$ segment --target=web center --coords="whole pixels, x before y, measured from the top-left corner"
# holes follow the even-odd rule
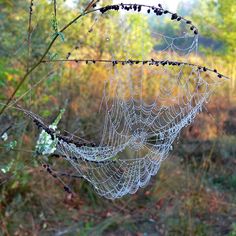
[[[133,151],[138,151],[144,147],[146,143],[147,137],[147,133],[145,131],[141,130],[136,130],[133,135],[132,137],[131,146],[130,144],[131,149],[135,150]]]

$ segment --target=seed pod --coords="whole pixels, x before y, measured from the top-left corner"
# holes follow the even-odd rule
[[[171,20],[174,20],[178,18],[178,16],[175,12],[174,14],[172,14]]]

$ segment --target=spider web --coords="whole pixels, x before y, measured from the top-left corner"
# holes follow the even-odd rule
[[[155,96],[151,100],[150,95],[140,94],[140,86],[145,84],[146,80],[142,78],[141,85],[134,84],[131,78],[137,78],[141,71],[145,72],[144,66],[137,65],[133,65],[131,70],[129,65],[124,66],[117,66],[110,71],[112,78],[105,87],[103,101],[102,110],[104,110],[104,117],[103,130],[100,135],[100,143],[96,147],[86,146],[78,147],[74,144],[68,143],[62,140],[58,142],[57,153],[63,156],[71,163],[78,173],[78,175],[89,181],[94,187],[99,194],[107,198],[115,199],[129,193],[134,193],[140,187],[144,187],[149,181],[152,175],[155,175],[160,167],[161,163],[168,155],[173,148],[173,144],[183,128],[191,124],[209,97],[217,83],[218,77],[212,80],[212,75],[210,75],[211,80],[207,80],[209,73],[203,74],[196,68],[189,69],[189,66],[183,65],[179,68],[174,78],[173,75],[173,66],[160,66],[152,71],[148,70],[154,80],[161,79],[162,83],[160,84]],[[126,77],[131,73],[133,77]]]
[[[104,84],[104,88],[99,105],[102,118],[101,124],[102,128],[98,133],[94,144],[82,143],[78,144],[65,137],[60,136],[43,124],[41,120],[31,113],[25,111],[36,123],[39,127],[58,140],[55,153],[63,158],[72,165],[75,171],[75,176],[80,177],[90,182],[98,194],[110,199],[120,198],[128,193],[132,194],[149,183],[151,177],[157,173],[163,160],[167,158],[173,148],[173,144],[183,128],[191,124],[209,98],[216,86],[223,82],[226,78],[215,70],[185,62],[192,54],[196,53],[198,44],[198,32],[196,27],[190,22],[182,18],[173,22],[173,24],[179,24],[177,31],[178,37],[175,32],[167,36],[160,31],[154,32],[143,23],[134,29],[132,19],[116,11],[118,6],[123,10],[135,10],[134,5],[122,4],[110,9],[103,8],[99,11],[94,11],[93,21],[87,33],[88,38],[83,36],[77,41],[76,46],[70,51],[65,59],[54,60],[54,62],[73,61],[80,65],[83,61],[87,67],[96,68],[97,63],[103,63],[109,79]],[[83,50],[87,48],[98,48],[100,44],[105,45],[101,54],[91,54],[91,50]],[[88,46],[89,38],[98,33],[100,41]],[[140,7],[164,12],[163,8],[154,8],[136,4],[136,9]],[[131,43],[139,43],[141,51],[132,51]],[[134,12],[134,16],[142,14],[147,17],[142,11]],[[148,37],[152,39],[149,44],[144,40]],[[176,20],[176,16],[167,11],[167,15],[171,15]],[[120,34],[116,35],[117,26],[120,30]],[[158,60],[150,59],[157,54]],[[95,30],[103,27],[105,31]],[[115,11],[110,14],[111,9]],[[164,17],[163,14],[157,17]]]

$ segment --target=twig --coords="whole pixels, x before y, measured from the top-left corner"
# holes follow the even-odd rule
[[[28,56],[27,67],[26,71],[28,72],[30,67],[30,63],[31,51],[31,38],[32,26],[32,22],[33,6],[33,1],[35,0],[31,0],[30,2],[29,13],[28,28],[28,35],[27,39],[28,49]]]
[[[200,71],[205,72],[210,71],[208,72],[216,73],[220,78],[222,77],[226,79],[230,79],[229,78],[217,72],[217,70],[204,67],[191,63],[182,62],[178,61],[162,60],[153,60],[155,59],[147,60],[118,60],[100,59],[59,59],[55,60],[43,60],[42,63],[64,62],[73,62],[80,63],[78,62],[95,63],[110,63],[114,65],[120,63],[123,65],[128,64],[130,65],[143,63],[141,64],[147,64],[157,66],[167,66],[165,65],[180,66],[185,65],[195,67]]]
[[[57,4],[56,0],[54,0],[54,16],[56,20],[57,18]]]
[[[12,125],[8,126],[5,130],[0,133],[0,137],[2,137],[3,134],[4,136],[4,132],[5,133],[12,128]]]
[[[88,11],[92,6],[98,2],[100,1],[98,0],[92,0],[85,9],[84,12]]]

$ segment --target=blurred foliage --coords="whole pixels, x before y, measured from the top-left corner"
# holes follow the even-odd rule
[[[236,176],[235,172],[236,162],[236,119],[235,91],[236,75],[236,4],[235,0],[182,1],[178,10],[188,18],[192,18],[199,27],[201,48],[199,56],[191,56],[190,60],[213,67],[232,78],[230,83],[216,91],[211,103],[207,105],[207,110],[199,116],[195,123],[185,130],[171,158],[164,163],[163,167],[148,187],[131,196],[113,202],[99,198],[88,184],[80,180],[71,180],[70,184],[74,186],[76,194],[64,194],[61,183],[47,175],[40,165],[42,159],[35,157],[34,152],[39,133],[32,124],[23,115],[13,108],[8,110],[0,119],[0,192],[0,235],[228,235],[232,236],[236,235],[235,219],[236,215]],[[43,116],[49,124],[53,123],[62,107],[66,108],[58,128],[62,130],[77,131],[75,134],[90,140],[99,132],[96,128],[100,121],[99,116],[93,112],[96,108],[93,103],[103,91],[103,81],[107,78],[106,67],[102,65],[84,67],[72,63],[59,65],[47,64],[41,65],[31,76],[28,82],[23,85],[16,97],[23,106]],[[97,29],[93,35],[89,33],[96,19],[96,13],[83,18],[64,33],[49,53],[48,59],[65,58],[78,45],[77,53],[79,57],[93,57],[98,59],[108,55],[123,45],[129,45],[124,53],[136,55],[148,55],[154,45],[157,54],[159,49],[151,37],[151,30],[157,30],[170,35],[183,30],[165,20],[159,24],[151,18],[143,18],[131,15],[126,18],[134,27],[138,25],[148,29],[144,33],[131,30],[126,42],[122,40],[123,25],[115,25],[106,16],[96,25]],[[28,66],[28,48],[27,37],[29,6],[29,1],[2,0],[0,4],[0,101],[2,105],[13,91]],[[58,0],[57,22],[53,15],[53,2],[46,0],[34,1],[29,65],[32,66],[42,55],[53,36],[62,26],[80,13],[90,1],[80,0],[73,9],[69,8],[64,0]],[[105,43],[107,36],[103,30],[105,26],[117,38],[108,38],[109,43]],[[7,139],[1,137],[10,124],[10,128],[7,132]],[[139,45],[144,41],[146,42],[144,48]],[[112,1],[101,1],[102,5]],[[153,90],[149,85],[149,93]],[[119,45],[116,39],[121,39]]]
[[[201,28],[201,34],[218,41],[222,42],[224,46],[223,50],[216,52],[229,60],[233,60],[235,56],[236,52],[236,34],[235,30],[236,26],[236,0],[217,0],[219,1],[210,0],[204,1],[200,0],[197,5],[195,5],[198,10],[194,12],[194,19],[198,22]]]

